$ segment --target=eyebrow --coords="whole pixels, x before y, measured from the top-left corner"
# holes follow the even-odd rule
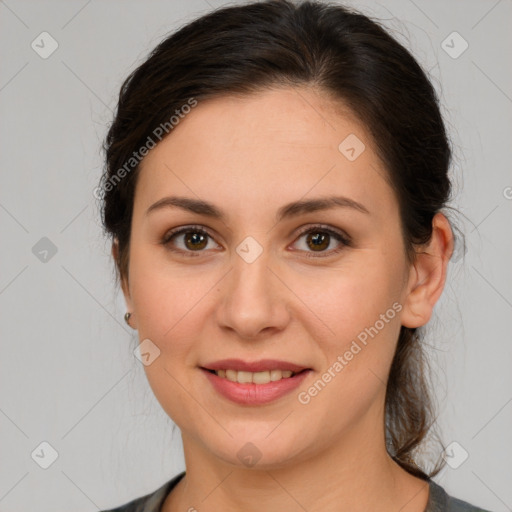
[[[328,197],[295,201],[284,206],[279,209],[276,216],[277,222],[303,214],[313,212],[330,209],[337,207],[350,208],[365,214],[371,214],[365,206],[358,202],[349,198],[340,196],[330,196]],[[225,222],[227,216],[220,209],[211,203],[203,200],[189,198],[176,196],[169,196],[161,199],[150,206],[146,212],[146,216],[152,212],[166,208],[179,208],[183,210],[202,215]]]

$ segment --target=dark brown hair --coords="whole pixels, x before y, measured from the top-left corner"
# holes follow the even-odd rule
[[[252,94],[265,88],[308,85],[348,106],[372,134],[378,155],[385,165],[400,208],[402,233],[409,262],[414,261],[415,248],[431,239],[433,216],[444,207],[449,199],[451,186],[448,174],[451,158],[451,150],[434,88],[414,57],[376,22],[361,13],[339,5],[306,1],[271,0],[218,9],[188,24],[162,41],[142,64],[130,74],[121,87],[117,110],[105,141],[106,169],[101,181],[102,213],[106,233],[118,242],[117,277],[127,278],[132,211],[141,149],[154,139],[155,127],[164,126],[191,101],[234,94]],[[387,385],[385,424],[388,453],[407,471],[422,478],[435,475],[443,467],[440,461],[431,472],[420,468],[413,458],[434,423],[433,413],[420,331],[402,326]]]

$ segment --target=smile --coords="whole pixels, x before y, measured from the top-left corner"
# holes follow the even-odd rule
[[[203,367],[199,368],[217,395],[239,405],[252,406],[269,404],[289,394],[297,388],[313,370],[305,369],[295,372],[288,370],[268,370],[255,372],[241,371],[229,369],[210,370]]]
[[[218,377],[226,379],[232,382],[237,382],[241,384],[249,384],[251,383],[259,385],[279,381],[282,379],[287,379],[301,372],[293,372],[289,370],[278,370],[280,369],[256,372],[240,371],[229,369],[226,370],[222,369],[220,370],[208,370],[211,372],[215,373]]]

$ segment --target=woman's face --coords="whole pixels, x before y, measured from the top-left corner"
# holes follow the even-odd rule
[[[228,97],[201,102],[142,161],[135,197],[130,248],[129,279],[124,289],[133,324],[138,329],[147,359],[145,369],[150,385],[163,408],[181,429],[185,442],[206,454],[241,466],[251,456],[263,468],[304,459],[356,436],[380,438],[386,383],[410,289],[410,270],[405,257],[397,199],[384,177],[385,171],[367,131],[347,109],[345,113],[311,89],[286,88],[243,97]],[[235,380],[283,378],[267,384],[233,383],[202,369],[224,359],[237,359],[249,363],[276,359],[274,370],[292,364],[308,370],[287,382],[286,373],[263,373],[273,365],[264,362],[259,375],[230,373]],[[171,231],[186,227],[188,232],[172,236]]]

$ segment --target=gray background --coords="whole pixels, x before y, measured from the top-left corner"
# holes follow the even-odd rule
[[[37,1],[0,0],[0,109],[1,151],[0,228],[1,241],[0,292],[1,323],[0,424],[0,511],[91,511],[119,504],[151,491],[184,468],[180,436],[153,396],[141,365],[132,355],[136,335],[123,323],[124,303],[114,284],[108,245],[101,234],[97,205],[92,193],[103,167],[100,149],[122,80],[168,32],[223,3],[215,0],[165,1]],[[445,443],[458,442],[450,456],[459,462],[465,449],[470,457],[456,469],[448,467],[436,479],[452,494],[494,511],[512,510],[512,376],[511,367],[512,257],[512,175],[510,171],[512,112],[512,74],[510,65],[512,1],[445,1],[395,0],[387,2],[350,2],[364,12],[381,19],[429,71],[439,93],[456,152],[453,169],[459,225],[466,235],[467,255],[450,264],[448,284],[428,330],[440,409],[439,423]],[[60,46],[45,60],[30,45],[46,30]],[[470,44],[458,58],[448,55],[441,44],[455,30]],[[58,452],[58,458],[47,470],[39,467],[51,454],[47,448],[35,450],[45,440]],[[58,251],[41,262],[48,244],[47,237]],[[461,40],[451,38],[452,53],[461,49]]]

